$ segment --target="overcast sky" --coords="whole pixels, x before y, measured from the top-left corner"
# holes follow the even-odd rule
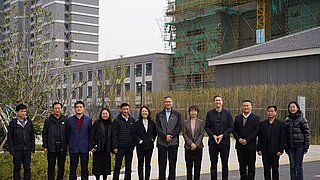
[[[163,18],[166,4],[166,0],[101,0],[99,3],[100,8],[99,17],[100,15],[99,24],[99,60],[112,59],[119,58],[121,54],[125,57],[157,52],[164,52],[164,45],[161,35],[161,31],[158,24],[162,23],[156,20]]]

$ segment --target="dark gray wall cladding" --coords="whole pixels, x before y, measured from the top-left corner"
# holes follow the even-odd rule
[[[284,84],[291,84],[305,82],[309,82],[320,81],[320,55],[312,55],[306,56],[279,59],[260,61],[243,63],[230,64],[226,65],[220,65],[216,66],[216,83],[217,87],[241,86],[248,85],[271,84],[277,85]]]

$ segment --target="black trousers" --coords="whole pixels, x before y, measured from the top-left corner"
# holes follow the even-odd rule
[[[77,167],[79,162],[79,158],[80,158],[81,168],[81,180],[88,180],[89,173],[88,171],[88,167],[89,153],[70,153],[70,175],[69,180],[75,180],[77,179],[76,170],[77,172]]]
[[[148,180],[150,179],[151,163],[151,159],[153,151],[153,149],[149,149],[145,150],[139,148],[135,149],[137,150],[138,164],[138,172],[139,180],[144,180],[142,179]],[[145,175],[144,177],[143,170],[145,164]]]
[[[255,178],[255,170],[256,154],[256,150],[249,150],[241,149],[237,149],[237,153],[239,165],[240,175],[240,180],[254,180]]]
[[[264,169],[264,176],[265,180],[271,180],[271,168],[272,170],[272,179],[275,180],[279,180],[279,156],[276,155],[271,152],[271,149],[270,149],[266,151],[262,151],[262,158]]]
[[[125,180],[131,180],[131,170],[133,154],[134,147],[122,147],[118,148],[118,151],[116,155],[114,171],[113,178],[113,180],[119,180],[119,177],[122,163],[123,159],[124,156],[125,160]]]
[[[219,152],[222,165],[222,180],[228,180],[228,163],[230,148],[230,144],[210,144],[209,147],[209,152],[211,164],[211,180],[217,180],[217,167]]]
[[[48,180],[54,180],[55,178],[55,167],[57,161],[58,170],[58,174],[56,179],[59,180],[63,180],[64,178],[64,172],[66,156],[66,152],[64,151],[62,152],[48,152],[47,156],[48,164]]]
[[[14,180],[21,180],[20,174],[21,168],[21,164],[23,165],[24,173],[24,180],[30,180],[31,178],[31,170],[30,166],[31,158],[31,151],[29,150],[23,150],[21,151],[14,151],[13,160],[13,170]]]
[[[178,146],[172,146],[166,147],[159,145],[158,146],[158,155],[159,173],[159,180],[165,180],[166,169],[167,163],[168,158],[169,160],[169,175],[168,180],[175,180],[176,176],[176,164],[177,160]]]
[[[199,180],[200,178],[201,165],[203,153],[203,149],[201,148],[197,149],[193,151],[189,149],[185,149],[185,157],[187,172],[187,180],[192,180],[192,170],[194,166],[194,180]]]

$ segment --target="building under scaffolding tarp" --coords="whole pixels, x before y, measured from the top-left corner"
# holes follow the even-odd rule
[[[252,45],[256,43],[260,43],[292,33],[320,25],[320,0],[167,0],[167,5],[163,32],[163,36],[165,41],[165,48],[174,53],[170,63],[171,77],[171,88],[174,90],[179,90],[212,87],[215,85],[214,67],[209,67],[207,60],[208,59],[221,54]]]

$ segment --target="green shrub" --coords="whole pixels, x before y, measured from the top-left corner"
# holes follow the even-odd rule
[[[36,180],[47,179],[47,159],[45,154],[39,151],[39,152],[34,153],[32,154],[31,163],[31,175],[32,179]],[[0,159],[0,165],[1,163],[0,170],[0,179],[2,180],[13,179],[13,163],[12,156],[7,152],[1,152]],[[69,155],[67,155],[65,166],[65,175],[64,179],[68,179],[69,174],[70,160]],[[89,166],[88,164],[89,171],[90,176],[92,172],[92,155],[90,155],[89,158]],[[79,163],[77,171],[77,175],[80,176],[80,165]],[[113,170],[114,164],[114,156],[112,156],[112,164],[111,166]],[[21,174],[23,177],[23,169],[22,167]],[[57,171],[57,166],[56,169]]]

